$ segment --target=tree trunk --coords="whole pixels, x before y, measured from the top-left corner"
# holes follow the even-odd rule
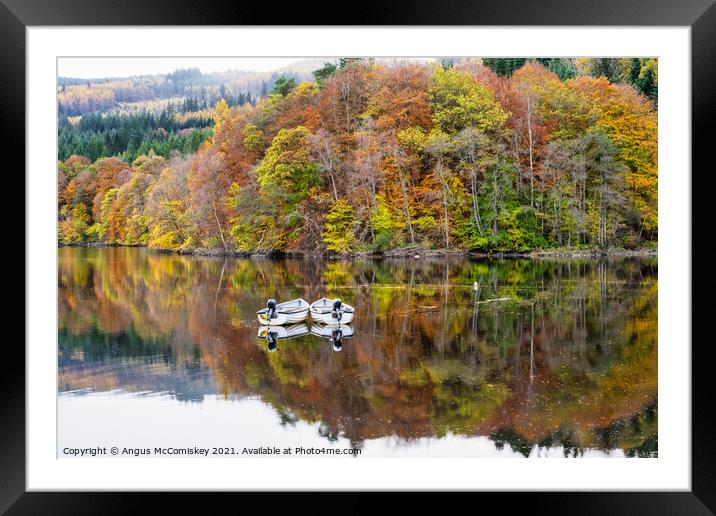
[[[493,219],[493,236],[495,236],[497,232],[497,195],[498,197],[497,188],[497,171],[493,169],[493,188],[492,197]]]
[[[445,238],[446,248],[450,248],[449,233],[448,215],[447,194],[447,189],[444,189],[443,193],[444,215],[444,220]]]
[[[544,175],[545,174],[541,173],[540,182],[540,205],[541,231],[541,235],[544,239],[544,233],[545,209],[545,198],[544,179]]]
[[[482,237],[483,232],[482,232],[480,216],[479,211],[478,196],[477,179],[477,174],[473,165],[472,170],[472,188],[473,208],[476,225],[479,233]]]
[[[215,217],[220,234],[225,250],[229,250],[228,249],[223,233],[223,232],[218,216],[216,205],[216,201],[214,200],[212,204],[213,204],[213,209]]]
[[[329,175],[331,179],[334,194],[334,198],[336,202],[338,199],[337,190],[335,182],[334,175],[331,170],[330,172],[329,170]]]
[[[396,165],[396,169],[398,173],[399,179],[404,200],[404,205],[411,242],[413,244],[415,243],[414,234],[412,226],[411,219],[409,203],[409,199],[405,182],[400,165],[399,166],[397,154],[394,151],[394,157]]]
[[[527,120],[528,128],[529,150],[530,183],[530,192],[531,208],[534,209],[534,174],[533,151],[533,138],[531,122],[532,108],[532,104],[531,99],[528,94],[527,101]]]
[[[448,188],[443,172],[443,167],[442,158],[439,158],[437,166],[438,177],[441,185],[442,193],[442,197],[444,213],[444,222],[445,242],[446,248],[449,248],[450,243],[449,240],[449,231],[448,208]]]

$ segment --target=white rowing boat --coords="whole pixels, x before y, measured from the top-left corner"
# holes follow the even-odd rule
[[[310,305],[310,312],[312,320],[324,324],[349,324],[353,319],[355,311],[353,307],[344,303],[339,299],[329,299],[324,297],[316,301]]]
[[[309,303],[301,298],[277,304],[275,300],[271,299],[267,302],[267,308],[257,311],[257,317],[260,324],[266,326],[280,326],[304,322],[308,318]]]

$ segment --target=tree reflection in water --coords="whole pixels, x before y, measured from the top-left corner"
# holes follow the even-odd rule
[[[153,253],[139,248],[59,248],[59,391],[79,389],[170,392],[180,400],[201,402],[204,395],[219,394],[227,398],[257,397],[274,408],[285,426],[299,420],[319,424],[319,434],[329,440],[344,436],[357,446],[370,439],[393,436],[406,443],[422,437],[489,435],[498,449],[507,446],[527,456],[536,447],[561,446],[567,456],[578,456],[586,449],[622,449],[629,456],[657,456],[657,259],[503,260],[488,261],[448,260],[334,261],[202,258]],[[310,334],[276,342],[276,352],[269,352],[266,340],[257,338],[256,310],[270,297],[316,299],[324,295],[338,297],[357,308],[353,335],[336,351],[330,340]]]

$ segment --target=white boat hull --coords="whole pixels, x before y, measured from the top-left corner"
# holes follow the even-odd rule
[[[343,312],[340,321],[336,318],[332,312],[328,313],[323,313],[311,312],[311,317],[313,321],[323,324],[331,325],[335,325],[340,324],[342,325],[351,323],[355,314],[351,312]]]
[[[297,299],[281,303],[276,305],[274,316],[268,319],[268,308],[257,311],[257,318],[260,324],[266,326],[278,326],[294,324],[303,322],[307,319],[309,311],[309,305],[304,299]]]
[[[280,326],[304,322],[308,316],[308,309],[302,311],[291,313],[276,313],[274,318],[269,320],[266,313],[261,313],[257,314],[258,321],[261,325],[268,326]]]
[[[313,321],[323,324],[348,324],[352,322],[355,311],[353,307],[344,303],[341,304],[340,313],[340,320],[333,311],[333,304],[335,300],[325,298],[321,298],[310,305],[310,313]]]

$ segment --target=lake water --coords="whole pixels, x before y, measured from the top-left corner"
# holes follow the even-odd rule
[[[303,455],[337,453],[350,457],[421,456],[518,457],[655,457],[658,449],[657,414],[657,258],[500,260],[426,259],[364,261],[237,259],[178,256],[136,248],[65,248],[59,248],[58,456],[72,456],[74,449],[117,446],[124,454],[175,455],[206,447],[210,456],[275,455],[274,447]],[[290,331],[307,334],[272,341],[259,337],[256,313],[271,296],[281,301],[301,297],[310,302],[323,296],[338,297],[356,308],[355,320],[339,342],[310,333],[311,323]]]

